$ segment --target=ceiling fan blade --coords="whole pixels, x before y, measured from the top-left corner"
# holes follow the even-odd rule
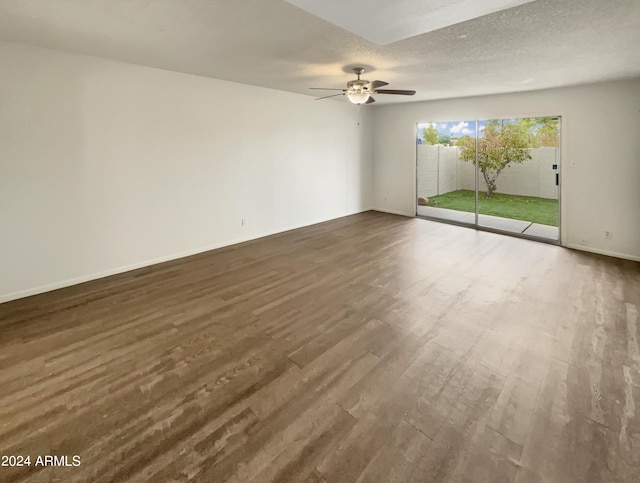
[[[374,98],[370,96],[366,102],[364,103],[366,104],[370,104],[376,102]]]
[[[343,93],[339,94],[337,94],[325,96],[323,97],[317,98],[314,100],[319,100],[328,98],[332,97],[341,96],[345,94]]]
[[[380,94],[386,94],[407,95],[415,95],[416,91],[414,90],[405,90],[383,89],[377,89],[373,93]]]
[[[339,91],[343,91],[346,89],[330,88],[314,88],[312,87],[308,89],[317,90],[332,90]]]
[[[370,82],[370,89],[376,89],[383,86],[388,85],[388,83],[383,81],[377,80]]]

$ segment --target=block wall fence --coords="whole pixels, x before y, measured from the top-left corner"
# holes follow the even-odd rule
[[[464,161],[459,158],[459,148],[453,146],[431,145],[418,144],[417,149],[417,196],[426,198],[437,195],[459,190],[475,190],[475,176],[473,163]],[[552,199],[558,199],[558,188],[555,183],[555,171],[552,166],[557,163],[557,147],[542,147],[529,149],[532,158],[520,164],[514,163],[503,170],[496,181],[497,193],[520,195]],[[481,174],[479,174],[479,183],[480,191],[486,191],[486,184]]]

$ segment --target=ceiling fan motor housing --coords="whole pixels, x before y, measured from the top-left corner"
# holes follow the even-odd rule
[[[361,93],[359,92],[369,92],[369,81],[365,80],[362,80],[358,79],[358,80],[349,81],[347,84],[347,90],[349,91]]]
[[[342,89],[343,94],[336,94],[319,98],[317,99],[324,99],[328,97],[335,97],[340,95],[344,95],[354,104],[370,104],[376,101],[370,95],[372,94],[387,94],[414,95],[416,91],[380,89],[380,88],[389,84],[387,82],[376,80],[372,82],[359,78],[364,72],[364,68],[356,66],[353,70],[358,79],[347,82],[347,89]],[[339,89],[328,89],[331,90],[341,90]]]

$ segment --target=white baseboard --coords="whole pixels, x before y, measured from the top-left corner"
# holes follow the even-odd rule
[[[287,227],[271,232],[267,232],[247,237],[231,240],[202,247],[182,252],[105,270],[96,273],[84,275],[31,288],[7,294],[0,295],[0,303],[3,303],[51,291],[126,272],[166,262],[233,245],[250,241],[288,231],[309,226],[360,213],[372,210],[368,208],[363,210],[347,214],[334,218],[316,220],[302,225]]]
[[[232,240],[170,255],[147,260],[98,272],[35,287],[7,294],[0,295],[0,304],[22,298],[63,288],[98,279],[154,265],[165,262],[190,256],[228,246],[249,241],[292,230],[368,211],[376,211],[409,217],[413,217],[416,215],[394,210],[373,207],[340,216],[335,218],[318,220],[302,225],[289,227],[276,231],[259,234],[249,237]],[[576,244],[565,244],[564,247],[634,261],[640,261],[639,256],[598,249]]]
[[[640,256],[636,256],[634,255],[621,253],[613,251],[599,249],[577,244],[564,244],[565,247],[577,250],[603,255],[634,261],[640,261]]]
[[[114,275],[119,274],[157,264],[194,255],[200,253],[247,241],[243,239],[226,243],[217,244],[166,256],[151,259],[98,272],[39,286],[32,288],[4,295],[0,295],[0,303],[6,302],[59,289]]]
[[[371,210],[375,211],[398,215],[402,216],[411,217],[415,217],[415,213],[408,213],[397,210],[393,210],[385,208],[377,208],[375,207]]]

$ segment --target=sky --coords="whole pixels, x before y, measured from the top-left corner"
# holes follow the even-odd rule
[[[436,122],[428,122],[418,123],[417,128],[417,134],[418,138],[422,138],[423,129],[430,125],[436,126],[439,135],[447,134],[451,136],[451,138],[459,138],[466,135],[474,137],[475,135],[476,121],[478,124],[478,131],[479,137],[483,136],[484,127],[489,120],[480,120],[478,121],[473,120],[469,121],[458,121]],[[531,130],[534,134],[542,124],[538,124],[531,127]],[[516,119],[502,119],[500,120],[509,123],[517,122]]]
[[[466,135],[475,136],[476,125],[476,121],[450,121],[446,122],[427,122],[418,124],[418,132],[419,136],[422,136],[422,130],[430,125],[432,125],[436,127],[440,135],[447,134],[454,138],[458,138]],[[480,120],[482,121],[478,121],[478,128],[481,134],[487,121]]]

